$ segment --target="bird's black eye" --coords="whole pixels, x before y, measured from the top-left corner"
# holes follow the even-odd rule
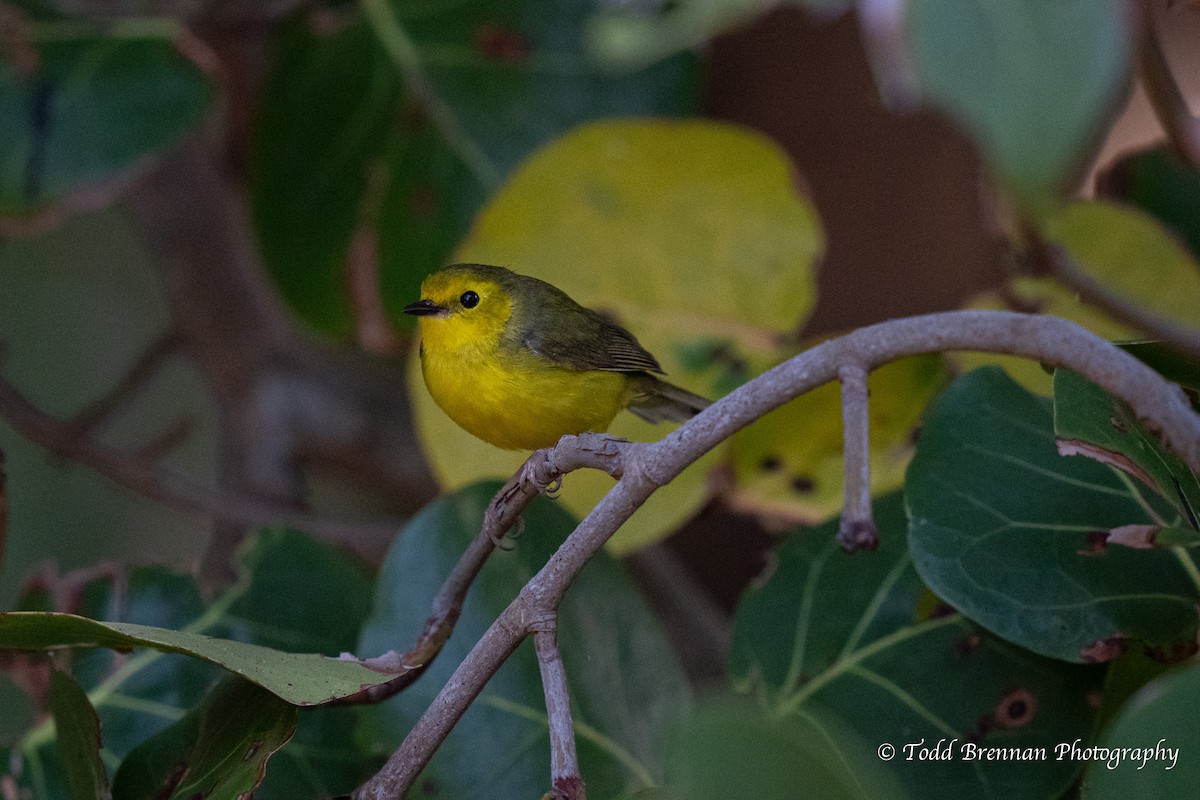
[[[460,302],[463,307],[467,309],[471,309],[478,305],[480,298],[478,294],[474,291],[469,290],[463,293],[460,297]]]

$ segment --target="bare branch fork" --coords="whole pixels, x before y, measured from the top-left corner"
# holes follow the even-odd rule
[[[555,662],[558,650],[547,645],[547,621],[553,621],[564,593],[586,563],[659,486],[665,485],[696,459],[751,422],[796,397],[835,379],[843,383],[848,452],[851,460],[866,458],[862,448],[866,427],[866,376],[870,370],[903,356],[957,350],[981,351],[1020,356],[1077,371],[1130,405],[1134,412],[1195,470],[1200,470],[1200,418],[1193,412],[1182,390],[1130,355],[1074,323],[1058,318],[999,311],[955,311],[879,323],[809,349],[735,390],[655,444],[633,443],[596,435],[566,436],[554,447],[534,454],[518,476],[497,497],[499,512],[490,511],[484,524],[493,539],[497,522],[511,523],[510,503],[537,489],[528,471],[548,468],[553,476],[576,466],[600,466],[618,481],[484,634],[381,770],[354,792],[354,800],[394,800],[403,796],[458,720],[497,670],[527,636],[543,639],[538,649],[556,752],[553,798],[582,797],[582,786],[560,782],[573,769],[563,737],[571,730],[569,706]],[[862,512],[865,469],[858,460],[847,482],[846,515],[871,524]]]

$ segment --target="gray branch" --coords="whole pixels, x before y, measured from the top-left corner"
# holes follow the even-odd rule
[[[811,348],[738,388],[655,444],[610,441],[608,468],[621,477],[481,638],[381,770],[353,793],[354,800],[392,800],[403,796],[445,738],[494,673],[534,628],[533,623],[555,613],[565,592],[587,562],[658,487],[667,484],[695,460],[745,426],[783,404],[834,379],[847,364],[868,371],[903,356],[957,350],[981,351],[1020,356],[1076,370],[1130,405],[1136,415],[1195,470],[1200,470],[1200,418],[1193,412],[1182,390],[1125,352],[1074,323],[1058,318],[997,311],[955,311],[879,323]],[[576,464],[580,445],[595,448],[582,437],[566,437],[555,447],[543,452],[550,463]]]

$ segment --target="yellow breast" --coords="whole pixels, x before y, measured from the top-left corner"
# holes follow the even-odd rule
[[[422,345],[421,360],[423,375],[432,398],[452,420],[471,434],[504,449],[535,449],[554,445],[563,435],[605,431],[617,413],[629,403],[631,389],[628,377],[622,373],[575,370],[554,366],[532,353],[507,353],[499,347],[500,330],[486,331],[458,325],[456,319],[425,318],[421,320]]]

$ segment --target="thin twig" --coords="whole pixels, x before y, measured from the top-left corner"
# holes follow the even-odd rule
[[[362,662],[373,669],[397,674],[396,678],[340,700],[341,704],[377,703],[390,697],[412,684],[428,668],[449,638],[460,615],[465,596],[482,566],[510,529],[514,526],[529,503],[540,493],[559,481],[567,472],[586,467],[598,469],[618,477],[619,461],[616,456],[623,441],[603,434],[584,434],[563,439],[571,446],[534,451],[516,474],[504,485],[489,504],[481,529],[461,556],[435,596],[421,633],[407,652],[392,651]]]
[[[844,436],[844,502],[837,540],[844,551],[873,550],[878,546],[878,538],[872,512],[870,470],[869,409],[868,375],[866,370],[857,365],[846,365],[839,368],[838,375],[842,389],[842,409]]]
[[[1179,154],[1200,170],[1200,119],[1192,115],[1163,51],[1150,3],[1145,3],[1145,24],[1140,48],[1141,78],[1152,106],[1170,141]]]
[[[1138,304],[1125,295],[1113,290],[1084,271],[1063,247],[1044,242],[1040,242],[1035,239],[1034,250],[1035,257],[1058,279],[1078,292],[1083,299],[1107,312],[1118,319],[1156,338],[1161,339],[1195,358],[1200,358],[1200,330],[1175,323]]]
[[[108,393],[98,398],[72,417],[68,423],[77,429],[79,437],[89,435],[110,418],[135,396],[157,373],[168,357],[178,352],[182,344],[182,338],[176,330],[169,330],[156,338],[133,363],[122,378]]]
[[[133,492],[177,509],[240,525],[255,526],[282,524],[309,531],[330,539],[352,541],[365,533],[394,535],[403,525],[402,520],[356,520],[331,518],[304,512],[284,503],[218,491],[194,482],[185,476],[167,468],[154,466],[90,438],[80,438],[71,424],[53,417],[37,408],[4,378],[0,375],[0,416],[25,438],[59,457],[84,465]]]
[[[535,648],[542,680],[546,704],[551,752],[551,790],[546,800],[585,800],[586,792],[577,756],[567,677],[559,649],[556,636],[557,617],[552,614],[536,623],[531,623]]]
[[[1160,433],[1165,443],[1194,469],[1200,469],[1200,421],[1181,389],[1130,355],[1074,323],[1057,318],[998,311],[955,311],[896,320],[871,326],[811,348],[738,388],[656,443],[614,442],[610,465],[619,479],[480,639],[380,771],[355,791],[354,800],[386,800],[403,796],[445,738],[494,673],[531,632],[530,623],[555,612],[564,594],[587,562],[658,487],[674,479],[687,466],[739,430],[779,406],[838,377],[839,368],[851,363],[869,371],[903,356],[958,350],[982,351],[1020,356],[1077,371],[1125,402],[1149,428]],[[582,437],[565,437],[546,457],[558,464],[570,464]]]
[[[393,651],[362,661],[366,666],[387,673],[395,673],[397,677],[385,683],[370,687],[357,694],[341,699],[338,704],[373,704],[388,699],[409,686],[427,670],[448,640],[459,617],[466,594],[482,566],[495,549],[497,539],[486,529],[479,532],[461,556],[440,588],[431,605],[431,612],[414,644],[404,654]]]

